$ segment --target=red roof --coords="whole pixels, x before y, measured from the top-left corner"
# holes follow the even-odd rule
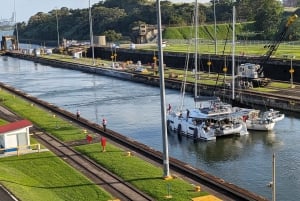
[[[0,127],[0,134],[3,134],[7,132],[16,130],[27,127],[31,127],[32,125],[32,123],[30,121],[26,120],[22,120],[20,121],[14,122],[1,126]]]

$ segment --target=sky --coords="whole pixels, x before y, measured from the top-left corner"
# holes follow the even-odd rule
[[[15,7],[16,15],[16,21],[19,22],[25,21],[26,23],[29,19],[29,18],[39,12],[42,12],[47,13],[52,10],[58,8],[65,7],[73,9],[79,8],[80,9],[89,7],[89,0],[0,0],[1,5],[0,12],[0,19],[7,19],[11,17],[13,13]],[[196,0],[168,0],[175,3],[182,2],[193,2]],[[92,5],[99,2],[101,0],[90,0],[90,4]],[[209,2],[209,0],[198,0],[199,3],[202,3]]]

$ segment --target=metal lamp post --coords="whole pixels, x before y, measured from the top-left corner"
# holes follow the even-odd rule
[[[92,55],[93,65],[95,65],[94,54],[94,43],[93,36],[92,21],[92,17],[90,4],[90,0],[89,1],[89,17],[90,33],[90,44],[92,51]]]
[[[162,120],[161,118],[162,123],[162,127],[163,147],[163,168],[164,173],[163,175],[165,179],[171,178],[169,168],[169,163],[168,144],[168,140],[166,124],[166,118],[165,97],[165,93],[164,72],[163,61],[162,40],[162,36],[161,19],[160,0],[156,0],[157,12],[158,35],[158,55],[160,79],[160,87],[161,95],[160,93],[161,101],[161,114]]]
[[[56,21],[57,35],[57,43],[58,47],[60,47],[60,43],[59,36],[60,38],[59,33],[59,29],[58,18],[57,9],[55,9],[56,13]]]

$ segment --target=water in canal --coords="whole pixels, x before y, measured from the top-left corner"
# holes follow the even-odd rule
[[[6,57],[0,57],[0,81],[20,89],[38,98],[52,103],[74,113],[79,109],[83,117],[99,124],[104,116],[108,121],[108,127],[129,137],[156,149],[162,151],[162,143],[160,107],[160,92],[158,88],[97,75],[51,67],[27,61]],[[270,133],[260,132],[250,132],[248,136],[219,138],[214,142],[195,142],[184,137],[180,138],[176,135],[169,135],[169,152],[170,156],[188,163],[194,166],[267,198],[272,199],[272,191],[267,185],[272,179],[272,154],[276,153],[276,199],[284,201],[296,201],[300,199],[300,119],[293,116],[288,116],[282,121],[278,122],[274,130]],[[172,90],[166,90],[166,102],[174,106],[178,104],[179,92]],[[186,104],[193,101],[191,97],[186,100]]]

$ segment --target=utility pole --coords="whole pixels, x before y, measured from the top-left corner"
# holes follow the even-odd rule
[[[92,50],[92,55],[93,65],[95,65],[94,54],[94,43],[93,36],[92,21],[92,16],[91,11],[90,0],[89,1],[89,16],[90,32],[90,46]]]
[[[169,170],[169,165],[168,144],[168,140],[166,124],[166,117],[165,98],[165,94],[164,73],[163,59],[162,40],[162,36],[161,19],[160,0],[156,0],[157,12],[158,35],[158,51],[160,80],[160,88],[161,94],[160,92],[161,102],[161,109],[162,127],[163,147],[163,158],[164,178],[167,179],[171,178]]]
[[[59,30],[58,17],[57,8],[55,9],[56,13],[56,21],[57,35],[57,41],[58,49],[60,46],[60,42],[59,38],[60,38],[59,34]]]
[[[18,50],[19,50],[19,44],[18,31],[18,27],[16,19],[16,13],[15,4],[15,0],[14,1],[14,20],[16,31],[16,44],[15,49]]]

